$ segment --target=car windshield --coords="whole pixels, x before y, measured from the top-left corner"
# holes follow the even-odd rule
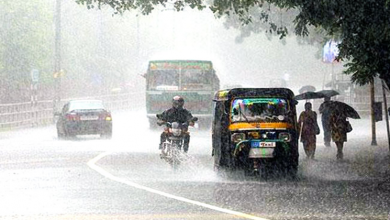
[[[285,99],[275,98],[245,98],[241,99],[236,99],[232,102],[231,111],[231,118],[232,122],[244,122],[263,121],[268,120],[283,121],[288,110],[288,106]]]
[[[69,111],[78,110],[91,110],[104,109],[104,107],[102,101],[71,101],[69,107]]]

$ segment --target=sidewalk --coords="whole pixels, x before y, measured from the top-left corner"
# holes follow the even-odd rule
[[[386,125],[384,121],[377,123],[377,146],[371,146],[371,125],[370,120],[366,119],[355,120],[351,119],[350,121],[353,127],[353,131],[348,134],[348,140],[344,145],[344,160],[340,162],[336,160],[336,147],[334,142],[331,142],[331,147],[325,147],[323,143],[323,132],[321,129],[321,134],[317,136],[316,161],[306,161],[302,144],[301,142],[299,147],[300,153],[300,167],[299,171],[301,176],[308,180],[327,180],[332,181],[336,180],[355,181],[360,181],[372,184],[373,187],[379,187],[383,190],[390,191],[390,154],[387,137]],[[320,119],[318,122],[321,123]]]

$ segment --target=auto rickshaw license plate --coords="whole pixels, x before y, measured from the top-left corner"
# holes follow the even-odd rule
[[[274,157],[273,152],[274,154],[274,148],[251,148],[249,152],[248,158],[272,158]]]
[[[257,148],[260,147],[260,148],[265,147],[276,147],[276,143],[274,142],[258,142],[254,141],[256,142],[251,142],[251,147]]]

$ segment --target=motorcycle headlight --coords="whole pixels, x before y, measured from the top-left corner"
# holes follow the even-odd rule
[[[181,134],[181,129],[179,128],[172,128],[172,134],[175,136],[180,136]]]
[[[279,132],[279,139],[284,141],[286,142],[290,142],[291,140],[291,135],[289,133],[285,132],[281,132],[280,134]]]
[[[231,135],[231,141],[235,143],[237,143],[243,140],[245,140],[245,133],[235,133]]]

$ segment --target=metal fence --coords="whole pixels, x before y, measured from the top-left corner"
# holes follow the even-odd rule
[[[37,100],[39,101],[24,102],[20,103],[0,104],[0,130],[5,130],[17,128],[40,126],[50,124],[54,122],[54,118],[55,108],[53,100]],[[133,109],[138,109],[144,107],[145,103],[145,96],[143,92],[137,93],[124,93],[112,95],[108,95],[92,97],[85,97],[73,98],[61,100],[57,107],[61,109],[62,107],[67,101],[75,99],[98,99],[103,101],[107,109],[114,111],[118,110]]]

